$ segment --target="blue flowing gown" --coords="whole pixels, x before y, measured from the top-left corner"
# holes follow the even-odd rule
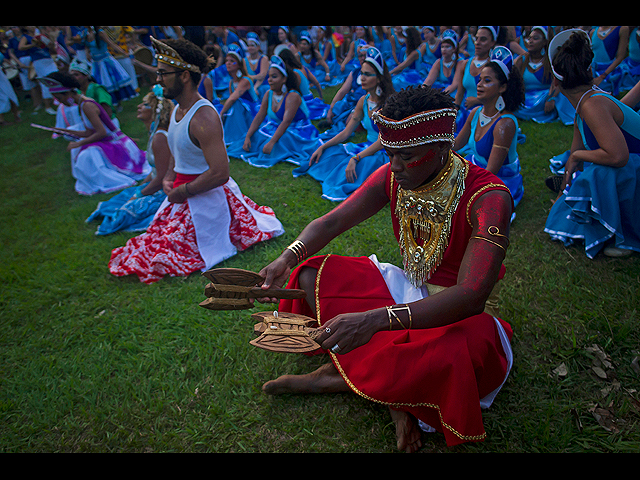
[[[307,107],[303,100],[292,122],[274,146],[270,154],[262,153],[263,146],[270,141],[284,118],[286,101],[286,97],[291,94],[300,95],[296,92],[288,92],[283,100],[277,112],[273,112],[272,105],[273,91],[269,89],[267,115],[259,128],[251,138],[251,151],[247,152],[243,149],[244,137],[233,142],[226,148],[229,156],[241,159],[253,166],[264,168],[269,168],[280,162],[287,162],[298,166],[307,161],[320,144],[318,130],[310,121]]]
[[[625,138],[630,153],[627,165],[619,168],[585,163],[583,171],[574,176],[572,184],[554,204],[546,221],[545,230],[554,240],[562,241],[567,246],[583,240],[587,257],[592,259],[611,239],[616,247],[640,252],[640,142],[640,115],[632,109],[606,93],[595,93],[610,98],[623,112],[624,120],[620,128]],[[576,123],[586,149],[593,150],[600,148],[595,138],[587,125],[578,116]]]
[[[346,143],[332,146],[325,150],[317,163],[310,166],[305,162],[298,168],[294,169],[293,176],[298,177],[306,174],[322,183],[322,197],[332,201],[341,201],[345,199],[352,193],[377,169],[389,161],[386,152],[382,149],[372,155],[364,157],[357,163],[356,170],[357,180],[352,183],[346,179],[346,168],[352,156],[360,153],[374,143],[378,138],[378,129],[372,121],[369,114],[368,99],[368,93],[363,106],[364,115],[361,123],[367,133],[367,141],[360,143]]]

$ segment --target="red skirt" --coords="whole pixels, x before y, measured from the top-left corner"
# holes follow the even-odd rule
[[[486,436],[482,420],[480,400],[502,385],[507,374],[508,365],[494,317],[483,313],[445,327],[430,329],[377,332],[367,344],[343,355],[338,355],[328,352],[341,375],[353,391],[368,400],[410,413],[423,422],[443,433],[449,446],[471,441],[482,441]],[[321,325],[338,314],[363,311],[395,304],[382,276],[373,262],[367,257],[352,258],[331,255],[311,258],[293,271],[287,288],[299,288],[298,276],[301,268],[308,266],[319,270],[316,285],[316,297],[317,313],[311,311],[305,300],[282,300],[280,310],[308,315],[317,319]],[[512,333],[509,324],[500,321],[510,340]]]

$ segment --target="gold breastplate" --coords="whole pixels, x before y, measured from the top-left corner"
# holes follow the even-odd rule
[[[399,239],[405,273],[412,284],[418,288],[426,282],[441,263],[445,251],[449,243],[452,219],[465,188],[465,181],[469,167],[467,162],[450,152],[449,160],[435,179],[428,184],[416,190],[405,190],[397,185],[395,214],[398,218],[400,230]]]

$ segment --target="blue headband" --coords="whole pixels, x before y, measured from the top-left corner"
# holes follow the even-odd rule
[[[275,68],[281,72],[285,77],[288,77],[288,72],[287,74],[286,66],[282,58],[274,54],[271,58],[271,63],[270,68]]]
[[[509,79],[513,62],[513,57],[511,51],[505,47],[499,46],[492,49],[490,57],[490,61],[496,63],[501,69],[505,75],[507,79]]]

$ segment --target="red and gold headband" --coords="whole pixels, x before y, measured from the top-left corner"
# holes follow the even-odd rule
[[[451,108],[445,108],[417,113],[401,120],[391,119],[382,115],[377,111],[372,115],[380,133],[380,139],[383,146],[393,148],[405,148],[443,141],[453,144],[455,140],[457,110]]]

